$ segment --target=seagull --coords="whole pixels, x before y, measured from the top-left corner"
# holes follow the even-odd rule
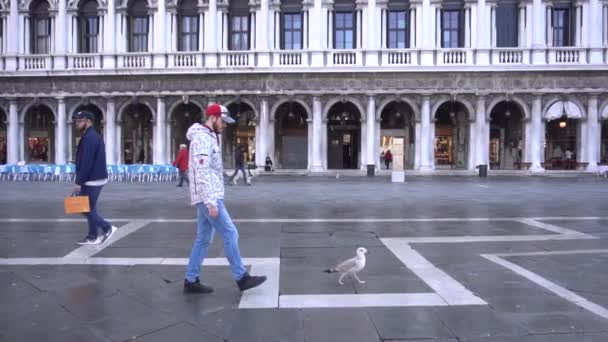
[[[367,250],[363,247],[359,247],[356,251],[357,255],[352,258],[342,262],[335,267],[323,271],[327,273],[331,273],[340,272],[341,275],[338,281],[339,285],[343,285],[342,281],[345,276],[351,273],[360,284],[364,284],[366,282],[360,280],[357,275],[357,272],[361,271],[365,267],[366,259],[365,254],[367,254]]]

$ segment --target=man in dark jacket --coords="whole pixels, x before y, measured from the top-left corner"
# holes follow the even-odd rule
[[[245,147],[243,146],[237,146],[235,153],[234,158],[235,167],[233,175],[230,177],[230,181],[235,185],[236,185],[236,177],[239,171],[241,171],[243,175],[245,183],[246,184],[251,185],[249,180],[248,182],[247,174],[245,170]]]
[[[81,111],[74,115],[74,121],[76,128],[81,132],[81,138],[77,148],[76,159],[76,185],[73,191],[83,196],[88,196],[90,204],[90,212],[84,214],[87,218],[89,227],[89,231],[86,237],[77,243],[82,245],[97,244],[105,242],[116,232],[117,228],[103,219],[97,212],[96,204],[103,187],[107,182],[108,177],[105,153],[105,146],[103,141],[93,126],[94,116],[91,112]],[[100,227],[103,232],[102,236],[98,236],[98,230]]]

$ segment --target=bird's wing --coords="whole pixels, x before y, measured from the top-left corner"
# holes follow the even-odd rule
[[[356,257],[354,257],[345,261],[344,261],[335,267],[335,270],[339,272],[346,272],[350,270],[354,267],[356,266]]]

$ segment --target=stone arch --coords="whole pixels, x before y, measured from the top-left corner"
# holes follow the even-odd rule
[[[329,113],[330,109],[336,104],[340,102],[351,102],[358,109],[360,116],[360,121],[363,122],[366,118],[366,114],[365,107],[361,105],[361,104],[356,98],[352,97],[342,97],[338,98],[338,97],[327,102],[323,110],[324,115],[323,116],[324,120],[327,120]]]
[[[70,10],[76,11],[80,9],[81,4],[89,0],[68,0],[67,9]],[[95,0],[97,3],[98,9],[102,9],[107,8],[107,3],[102,0]]]
[[[305,110],[307,115],[308,120],[312,119],[312,112],[309,105],[304,101],[300,99],[294,98],[286,98],[281,100],[280,100],[272,106],[272,107],[270,111],[271,115],[270,116],[273,121],[276,117],[276,113],[280,106],[286,103],[292,102],[300,104]]]
[[[127,101],[121,105],[118,111],[117,120],[117,122],[122,122],[123,120],[126,109],[131,105],[138,104],[142,104],[146,106],[151,111],[152,115],[152,121],[156,120],[157,115],[156,114],[155,106],[152,106],[147,100],[143,99],[133,99],[128,101]]]
[[[413,112],[415,120],[420,120],[421,117],[420,114],[419,106],[417,105],[415,100],[409,97],[405,96],[395,96],[386,99],[379,104],[376,109],[376,120],[379,120],[383,111],[390,103],[395,102],[403,102],[409,105]]]
[[[562,97],[556,96],[551,98],[546,103],[543,108],[543,112],[542,118],[548,121],[560,118],[564,110],[564,105],[569,118],[578,119],[584,119],[587,117],[584,105],[577,99],[569,97]]]
[[[102,115],[102,123],[106,123],[106,110],[105,112],[106,107],[102,105],[101,105],[99,101],[95,99],[87,99],[83,98],[69,108],[67,114],[67,119],[70,120],[72,116],[79,107],[82,106],[91,104],[95,106],[101,111]]]
[[[254,119],[257,123],[259,121],[260,115],[259,117],[259,112],[257,108],[253,102],[245,98],[239,97],[227,101],[224,103],[218,103],[226,107],[234,103],[241,102],[246,104],[252,108],[254,115]]]
[[[35,99],[33,100],[32,100],[23,107],[19,114],[19,122],[20,124],[24,124],[25,116],[28,111],[33,107],[39,105],[44,105],[48,107],[53,115],[53,119],[56,124],[57,117],[56,108],[46,99]]]
[[[174,103],[168,108],[166,118],[167,122],[170,122],[173,118],[175,111],[180,105],[185,104],[192,104],[196,106],[201,112],[202,115],[206,106],[203,106],[201,102],[197,101],[198,100],[189,99],[187,102],[183,100],[179,100]]]
[[[516,96],[508,96],[499,96],[494,98],[486,108],[486,119],[490,121],[490,115],[493,109],[500,103],[504,101],[509,101],[513,102],[517,104],[524,115],[522,120],[528,120],[531,118],[531,114],[530,110],[528,106],[524,100]]]
[[[29,12],[33,3],[40,0],[22,0],[24,1],[19,1],[19,10],[22,11],[27,11]],[[41,0],[47,2],[49,5],[49,9],[52,10],[57,9],[57,5],[56,1],[50,0]]]
[[[460,98],[457,96],[453,98],[454,102],[460,103],[464,106],[468,113],[468,117],[470,121],[474,121],[476,113],[473,106],[466,99]],[[444,104],[448,102],[452,101],[452,98],[448,96],[441,96],[438,100],[434,105],[431,110],[431,122],[435,119],[438,109]]]

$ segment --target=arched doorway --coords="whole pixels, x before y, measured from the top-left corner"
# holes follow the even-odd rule
[[[523,137],[523,126],[522,121],[524,117],[523,111],[518,104],[512,101],[502,101],[495,106],[491,112],[489,151],[489,158],[490,168],[495,169],[520,169],[523,156],[523,148],[524,144]]]
[[[0,164],[7,164],[7,118],[5,113],[1,108],[0,110]]]
[[[394,157],[396,152],[393,143],[395,138],[399,138],[403,139],[403,161],[403,169],[413,169],[415,160],[415,117],[412,109],[407,103],[400,101],[390,102],[382,111],[381,115],[380,134],[381,168],[385,168],[385,163],[383,159],[384,154],[389,150]],[[392,168],[392,164],[388,167]]]
[[[74,115],[80,111],[88,111],[94,114],[95,119],[93,128],[103,137],[104,128],[103,125],[103,114],[101,110],[94,104],[85,104],[87,105],[82,105],[76,108],[76,110],[71,114]],[[77,149],[81,136],[81,132],[78,131],[75,125],[72,125],[72,136],[71,159],[73,162],[76,158],[76,153]]]
[[[328,134],[327,147],[328,169],[359,169],[359,161],[361,133],[361,115],[356,105],[350,102],[340,102],[333,105],[328,112],[328,117],[327,126]]]
[[[579,131],[579,120],[565,117],[553,120],[546,122],[545,141],[545,168],[557,170],[576,170],[577,151]]]
[[[173,110],[171,115],[170,126],[170,132],[171,136],[170,141],[170,152],[171,160],[175,159],[180,144],[190,145],[186,137],[187,130],[196,122],[201,123],[202,121],[202,110],[196,105],[192,103],[182,103]]]
[[[237,146],[241,146],[245,147],[245,164],[254,162],[256,138],[255,133],[255,113],[252,107],[246,103],[242,102],[236,102],[231,104],[227,107],[236,122],[228,126],[222,135],[222,149],[224,164],[225,168],[234,168],[234,154]]]
[[[469,115],[465,107],[462,103],[454,101],[450,101],[441,105],[438,109],[435,116],[435,131],[434,154],[436,168],[466,169],[469,151]]]
[[[122,118],[122,140],[123,162],[126,164],[151,164],[153,153],[153,126],[152,121],[153,115],[150,109],[144,104],[139,103],[129,105],[124,111]]]
[[[275,153],[278,157],[276,167],[286,169],[306,169],[308,166],[308,134],[307,113],[305,108],[300,104],[296,102],[288,102],[278,106],[275,116]]]
[[[54,136],[55,132],[54,119],[54,115],[51,109],[47,105],[40,104],[30,107],[27,111],[24,120],[24,132],[25,160],[29,163],[52,163],[54,160]]]

